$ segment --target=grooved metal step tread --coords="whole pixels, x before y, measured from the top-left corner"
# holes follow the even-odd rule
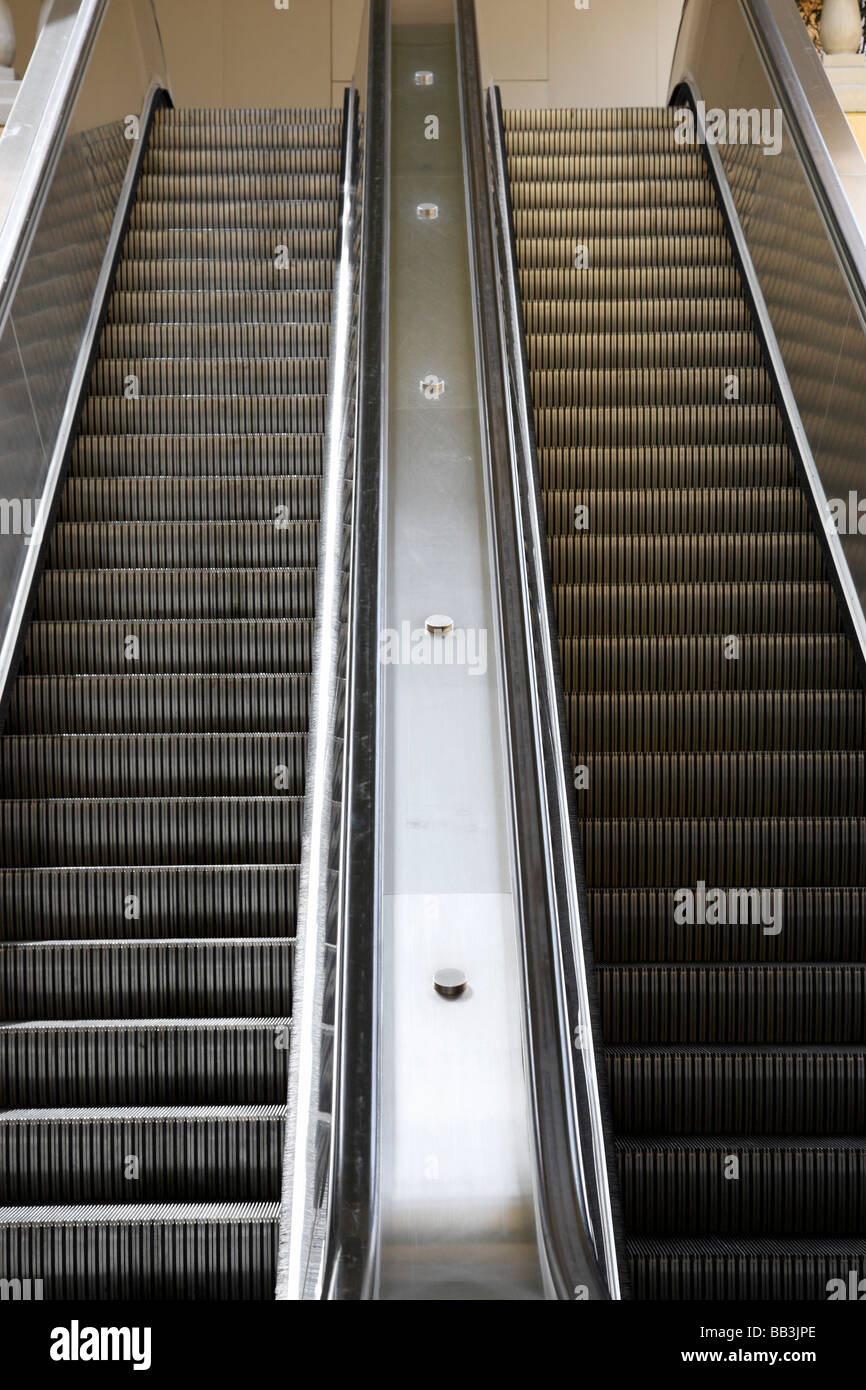
[[[127,1203],[133,1190],[138,1204],[208,1203],[215,1180],[219,1183],[224,1203],[278,1201],[286,1105],[255,1106],[133,1107],[6,1111],[0,1117],[0,1202],[17,1195],[19,1207]]]
[[[838,960],[866,962],[866,888],[786,888],[781,890],[784,930],[774,935],[755,930],[751,920],[712,925],[697,933],[692,924],[678,922],[679,892],[678,888],[597,889],[588,893],[596,963],[660,962],[669,961],[741,962],[773,960],[827,962]],[[683,1136],[685,1144],[694,1136]]]
[[[559,633],[564,637],[607,637],[724,636],[731,634],[770,634],[831,633],[841,631],[841,619],[836,596],[828,580],[797,582],[644,583],[639,585],[602,583],[573,586],[562,584],[551,586]]]
[[[119,478],[144,475],[218,478],[228,476],[275,476],[289,473],[320,476],[322,471],[324,437],[323,433],[300,435],[241,435],[229,433],[221,435],[79,436],[72,453],[71,477]]]
[[[244,1008],[262,1016],[280,1014],[291,1008],[294,944],[291,940],[201,938],[148,940],[38,941],[0,944],[0,1015],[4,1022],[40,1019],[125,1018],[136,1010],[166,1018],[237,1016]]]
[[[645,373],[676,369],[691,371],[718,368],[719,363],[737,363],[741,366],[759,366],[761,362],[760,344],[753,334],[740,330],[724,332],[690,333],[591,333],[575,337],[566,333],[530,334],[526,341],[528,363],[533,374],[552,372],[564,376],[578,371],[589,372],[598,380],[611,371],[641,371]]]
[[[866,773],[866,754],[862,751],[764,752],[585,754],[581,760],[587,771],[587,784],[575,799],[579,816],[601,817],[612,806],[623,817],[691,818],[699,816],[709,807],[722,816],[856,816],[863,808],[863,784]]]
[[[308,723],[309,677],[305,675],[185,675],[171,676],[145,674],[128,676],[19,677],[13,690],[6,730],[11,733],[157,733],[306,731]]]
[[[225,290],[205,290],[185,292],[181,290],[149,291],[115,290],[110,299],[107,312],[109,324],[222,324],[226,322],[245,325],[326,323],[331,317],[331,294],[329,290],[272,289],[247,291]]]
[[[11,799],[81,797],[261,795],[271,792],[276,784],[291,795],[303,795],[306,758],[306,735],[296,733],[190,734],[102,734],[30,736],[4,735],[0,740],[0,794]]]
[[[789,486],[794,479],[794,461],[786,447],[780,444],[698,445],[655,445],[640,444],[613,446],[600,445],[576,446],[549,445],[538,448],[538,464],[542,489],[566,489],[578,483],[586,487],[665,489],[681,487],[752,487]]]
[[[675,691],[728,690],[856,689],[860,685],[850,641],[844,633],[784,635],[763,633],[735,636],[736,648],[727,636],[641,636],[561,638],[559,645],[565,691],[630,690],[669,692]]]
[[[171,938],[183,930],[187,937],[251,939],[266,931],[273,940],[293,937],[300,869],[294,865],[246,865],[74,867],[19,869],[0,868],[0,898],[3,938],[6,942],[39,939],[66,940]]]
[[[314,624],[308,619],[278,619],[144,620],[135,619],[68,622],[33,621],[27,633],[20,668],[23,675],[127,674],[131,673],[154,674],[208,673],[230,675],[276,673],[305,674],[311,671]]]
[[[325,358],[260,359],[235,357],[198,360],[189,358],[136,359],[102,359],[95,364],[91,387],[99,396],[123,395],[125,382],[133,376],[143,397],[213,396],[217,397],[318,396],[327,394],[328,362]]]
[[[318,556],[319,528],[317,521],[280,519],[267,521],[106,521],[58,522],[51,533],[46,561],[48,571],[101,570],[211,569],[314,568]]]
[[[73,613],[77,619],[168,618],[313,618],[315,610],[316,571],[312,568],[226,567],[218,568],[182,568],[90,570],[46,570],[37,591],[34,612],[36,619],[66,619]]]
[[[574,487],[566,489],[547,489],[543,498],[548,538],[588,532],[629,533],[670,533],[747,532],[760,528],[773,532],[810,530],[810,519],[805,497],[799,488],[710,488],[600,489]]]
[[[240,475],[189,477],[144,476],[132,474],[124,477],[77,477],[68,480],[62,494],[58,511],[58,521],[65,522],[140,521],[157,522],[211,522],[319,520],[322,481],[318,477],[286,474],[259,478]]]

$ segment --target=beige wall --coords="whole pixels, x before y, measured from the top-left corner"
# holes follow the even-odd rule
[[[341,106],[343,89],[352,74],[365,0],[289,0],[289,9],[276,9],[275,0],[155,0],[176,103],[181,106]],[[588,9],[575,10],[574,0],[476,0],[484,77],[499,82],[506,105],[601,106],[663,103],[683,0],[588,0]],[[451,0],[391,0],[396,23],[447,21],[452,11]],[[22,72],[33,45],[40,0],[10,0],[18,37],[17,71]]]
[[[278,9],[273,0],[155,0],[175,102],[179,106],[277,107],[342,105],[344,85],[352,77],[364,0],[289,0],[288,9]],[[18,41],[16,65],[19,74],[24,70],[34,43],[40,0],[10,0]]]
[[[654,105],[666,103],[668,80],[683,0],[588,0],[588,8],[577,10],[573,0],[476,0],[484,76],[499,83],[505,105],[588,106]]]

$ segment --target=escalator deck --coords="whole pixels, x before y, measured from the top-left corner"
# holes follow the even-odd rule
[[[506,111],[505,128],[516,244],[567,715],[576,783],[628,1273],[634,1297],[700,1299],[829,1298],[842,1280],[866,1276],[866,711],[853,648],[845,632],[703,152],[676,145],[671,110]]]
[[[274,1290],[292,992],[292,952],[300,851],[341,131],[339,111],[165,111],[156,115],[126,239],[0,747],[2,1025],[0,1029],[0,1275],[43,1280],[43,1298],[270,1298]]]

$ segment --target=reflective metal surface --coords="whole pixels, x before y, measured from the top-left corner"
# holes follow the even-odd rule
[[[0,509],[0,704],[4,701],[26,610],[72,433],[107,288],[124,226],[149,114],[167,82],[160,38],[150,0],[114,5],[59,0],[40,35],[9,122],[0,139],[0,201],[6,213],[0,233]],[[111,91],[123,91],[122,109],[93,75],[109,55],[118,78]],[[87,66],[92,54],[103,55],[102,62]]]
[[[332,1130],[333,1038],[340,865],[343,826],[341,793],[345,711],[346,647],[345,616],[347,598],[354,432],[360,170],[358,89],[354,83],[346,93],[343,122],[340,240],[333,295],[328,406],[320,525],[319,562],[306,776],[305,814],[293,980],[293,1020],[289,1064],[288,1112],[283,1173],[283,1211],[277,1297],[295,1300],[320,1296],[328,1190],[326,1175]]]
[[[502,289],[504,367],[508,382],[509,453],[514,521],[519,537],[512,560],[513,582],[525,628],[532,739],[526,740],[536,764],[540,795],[536,834],[544,864],[548,941],[540,951],[531,939],[525,951],[527,1007],[534,1026],[530,1029],[540,1236],[552,1289],[559,1298],[621,1296],[603,1117],[598,1089],[596,1044],[587,960],[591,940],[573,801],[570,746],[562,700],[555,618],[551,607],[548,550],[535,454],[535,440],[499,95],[490,89],[488,114],[497,233],[497,266]]]
[[[479,374],[473,308],[479,292],[467,247],[466,136],[452,25],[394,29],[391,257],[390,429],[387,478],[388,567],[382,643],[384,710],[384,874],[381,1129],[381,1268],[379,1296],[386,1299],[540,1298],[544,1287],[537,1255],[527,1097],[523,1066],[522,1007],[500,696],[502,670],[486,486],[487,404]],[[433,976],[444,965],[464,971],[469,987],[457,998],[440,997]],[[454,628],[441,636],[427,632],[430,614],[451,617]],[[418,204],[433,201],[439,218],[419,220]],[[444,391],[418,391],[428,376],[444,384]],[[433,81],[418,85],[416,72],[432,73]]]
[[[866,425],[866,317],[866,256],[861,233],[866,167],[794,5],[782,0],[689,0],[683,17],[671,75],[670,93],[684,86],[708,108],[780,111],[782,126],[781,151],[770,156],[756,143],[718,143],[709,152],[722,178],[722,193],[755,300],[760,326],[784,387],[784,406],[829,557],[862,658],[866,660],[866,536],[856,524],[837,525],[831,506],[866,497],[863,442]]]
[[[358,323],[357,396],[353,484],[352,553],[348,622],[342,845],[338,894],[339,931],[337,952],[333,1089],[322,1100],[332,1106],[333,1130],[328,1169],[328,1225],[320,1288],[324,1299],[372,1299],[377,1290],[379,1242],[379,1164],[381,883],[381,674],[378,651],[382,596],[383,478],[387,431],[387,401],[382,368],[387,356],[388,177],[390,138],[390,0],[370,0],[369,37],[362,41],[362,63],[355,80],[362,109],[364,147]]]

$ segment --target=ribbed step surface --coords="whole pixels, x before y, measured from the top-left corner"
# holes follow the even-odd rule
[[[866,1276],[866,710],[858,671],[792,456],[702,153],[676,145],[674,112],[658,111],[508,111],[505,126],[541,482],[588,896],[624,1224],[623,1254],[634,1298],[827,1299],[837,1279]]]
[[[271,1298],[275,1282],[313,629],[341,131],[338,111],[161,111],[156,118],[81,422],[0,745],[0,1276],[43,1280],[43,1298]]]

